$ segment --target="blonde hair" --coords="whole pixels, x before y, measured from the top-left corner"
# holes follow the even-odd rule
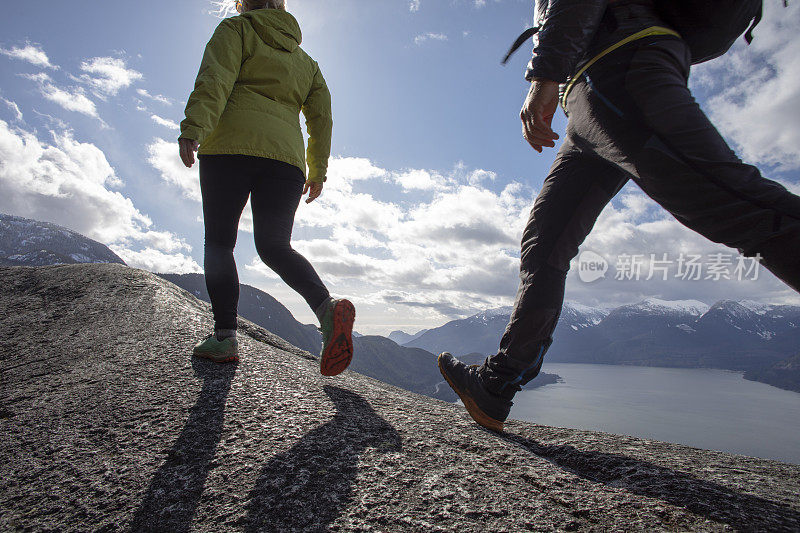
[[[236,0],[212,0],[211,3],[213,7],[212,11],[209,12],[219,17],[225,17],[237,14],[236,7]],[[252,4],[261,6],[258,8],[265,8],[286,10],[286,0],[247,0]]]

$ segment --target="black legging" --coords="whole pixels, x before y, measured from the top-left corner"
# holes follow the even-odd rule
[[[312,310],[316,310],[329,296],[329,292],[309,262],[291,247],[290,242],[295,213],[300,201],[305,180],[302,171],[293,165],[267,158],[243,155],[202,155],[198,157],[205,229],[205,254],[204,265],[207,287],[212,305],[216,329],[235,329],[237,325],[237,309],[239,294],[239,281],[233,252],[236,241],[240,216],[250,196],[253,217],[255,245],[260,258],[290,286],[304,298]]]

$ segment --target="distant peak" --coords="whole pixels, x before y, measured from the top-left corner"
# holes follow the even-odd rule
[[[710,309],[709,305],[697,300],[665,300],[653,297],[651,297],[629,307],[643,308],[647,309],[668,311],[683,312],[698,316],[702,315]]]
[[[506,316],[510,315],[513,310],[513,306],[503,306],[483,311],[473,315],[473,317],[480,318],[491,318],[501,316]]]

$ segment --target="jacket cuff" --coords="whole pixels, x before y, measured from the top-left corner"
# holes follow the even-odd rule
[[[186,126],[181,128],[181,133],[179,138],[184,138],[193,140],[200,141],[201,134],[201,130],[198,128],[190,126]]]
[[[572,69],[572,62],[567,59],[549,57],[543,57],[540,55],[535,55],[528,63],[525,73],[525,79],[530,82],[535,78],[541,78],[551,80],[560,84],[565,83]]]

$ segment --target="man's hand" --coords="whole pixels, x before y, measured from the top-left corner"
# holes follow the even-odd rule
[[[191,168],[195,161],[194,152],[198,150],[199,146],[198,141],[185,138],[179,138],[179,146],[180,156],[183,163],[187,168]]]
[[[303,190],[302,195],[305,195],[308,191],[309,195],[307,199],[306,198],[306,203],[309,204],[321,195],[323,187],[323,183],[309,180],[307,180]]]
[[[523,136],[536,151],[541,153],[543,147],[555,147],[554,141],[560,137],[551,129],[552,120],[558,106],[558,83],[550,80],[540,79],[534,79],[522,108],[520,115],[523,125]]]

